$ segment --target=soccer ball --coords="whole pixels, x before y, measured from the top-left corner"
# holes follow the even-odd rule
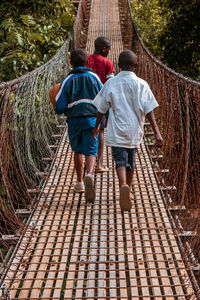
[[[57,84],[52,87],[51,88],[49,92],[49,97],[50,101],[55,108],[56,104],[56,100],[55,99],[59,89],[60,83]]]

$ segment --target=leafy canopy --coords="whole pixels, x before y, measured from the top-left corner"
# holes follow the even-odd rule
[[[200,37],[199,33],[200,29],[200,0],[184,0],[180,1],[174,0],[132,0],[131,2],[134,19],[140,34],[149,50],[170,67],[178,72],[195,79],[200,79],[200,56],[199,52],[200,46]]]
[[[170,0],[160,0],[163,10],[163,15],[166,15],[169,10],[171,12],[168,16],[167,22],[160,37],[159,41],[164,50],[163,55],[164,60],[167,61],[168,65],[173,68],[177,71],[195,79],[200,79],[200,11],[200,0],[184,0],[180,1]]]
[[[63,44],[72,28],[75,16],[75,9],[70,0],[51,0],[45,1],[39,0],[15,0],[7,1],[1,0],[0,7],[0,14],[1,18],[0,29],[0,80],[5,81],[13,79],[40,66],[49,60]]]

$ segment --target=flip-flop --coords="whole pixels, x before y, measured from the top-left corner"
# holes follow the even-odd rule
[[[87,174],[84,179],[85,187],[85,196],[86,202],[92,202],[92,204],[95,200],[95,192],[94,183],[93,176],[89,174]]]
[[[100,168],[99,167],[95,169],[96,173],[108,172],[109,171],[108,167],[106,167],[102,166],[104,167]]]
[[[128,185],[122,185],[120,188],[120,206],[122,210],[126,210],[127,211],[131,209],[132,205],[130,197],[130,190]]]

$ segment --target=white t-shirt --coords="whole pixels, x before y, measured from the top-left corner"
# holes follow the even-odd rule
[[[140,144],[142,140],[144,132],[143,127],[144,127],[145,115],[150,112],[158,106],[158,104],[146,81],[143,80],[136,76],[135,72],[126,71],[122,71],[116,76],[108,80],[95,98],[93,103],[97,108],[99,112],[105,114],[109,109],[109,115],[107,128],[106,143],[107,146],[134,148]]]

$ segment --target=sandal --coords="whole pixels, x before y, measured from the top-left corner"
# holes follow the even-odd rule
[[[87,174],[84,179],[85,187],[85,196],[86,202],[92,202],[92,204],[95,200],[95,191],[94,182],[94,178],[91,174]]]
[[[98,167],[95,169],[96,173],[108,172],[109,171],[108,167],[102,166],[104,167]]]
[[[127,211],[131,209],[132,205],[130,197],[130,190],[128,185],[122,185],[120,188],[120,205],[121,209]]]

